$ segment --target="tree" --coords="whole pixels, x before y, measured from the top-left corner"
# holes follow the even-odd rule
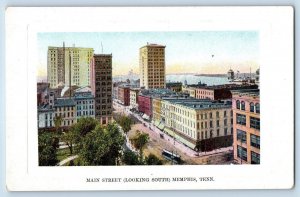
[[[68,147],[70,151],[71,156],[73,153],[73,147],[76,143],[80,141],[78,134],[78,133],[75,132],[72,128],[71,126],[71,129],[68,131],[63,133],[62,136],[61,140],[66,143],[66,144]]]
[[[122,145],[124,144],[125,138],[121,134],[116,124],[110,124],[104,128],[102,125],[97,125],[95,129],[91,132],[87,133],[83,139],[82,146],[80,150],[80,155],[83,161],[82,161],[84,165],[118,165],[118,162],[121,156]]]
[[[127,116],[121,115],[123,116],[121,116],[116,119],[117,123],[121,126],[125,134],[127,134],[130,130],[133,123],[132,119]]]
[[[79,152],[82,147],[82,142],[84,137],[89,133],[95,129],[97,125],[99,125],[98,121],[93,118],[89,117],[83,117],[79,119],[78,122],[71,127],[69,132],[72,132],[66,136],[66,139],[68,143],[69,141],[69,145],[67,144],[69,147],[69,149],[71,145],[73,148],[73,144],[76,144],[75,152]]]
[[[123,162],[127,165],[143,165],[143,163],[139,161],[139,157],[132,151],[130,150],[126,150],[123,155],[123,159],[122,157]]]
[[[144,159],[143,158],[143,150],[146,144],[148,143],[149,139],[149,135],[145,133],[141,133],[138,129],[137,132],[136,130],[137,134],[135,136],[132,140],[133,142],[133,146],[134,144],[135,148],[139,149],[140,155],[140,160]]]
[[[52,134],[54,133],[45,132],[41,132],[43,133],[39,133],[38,138],[38,143],[39,161],[39,165],[42,166],[52,166],[56,165],[58,161],[57,158],[56,154],[58,146],[58,138],[57,138]]]
[[[72,127],[74,131],[78,133],[81,137],[83,137],[88,133],[95,129],[98,124],[99,124],[98,121],[93,118],[89,117],[83,117],[79,119],[77,123],[72,126],[74,127]]]
[[[56,129],[59,129],[57,128],[61,127],[62,122],[63,120],[62,116],[55,116],[54,119],[54,124]]]
[[[145,162],[147,165],[161,165],[163,164],[162,160],[161,160],[156,156],[154,154],[150,154],[148,155],[150,156],[146,157]]]

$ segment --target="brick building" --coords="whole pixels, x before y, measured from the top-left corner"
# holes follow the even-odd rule
[[[95,98],[95,119],[101,122],[99,123],[105,125],[112,121],[112,55],[110,54],[94,54],[90,66],[91,77],[90,75],[92,93]]]

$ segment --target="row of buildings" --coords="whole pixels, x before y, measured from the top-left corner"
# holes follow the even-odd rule
[[[199,98],[191,96],[190,92],[178,92],[167,89],[143,89],[131,88],[128,86],[119,87],[119,96],[123,95],[116,99],[122,104],[141,113],[144,119],[151,121],[154,125],[169,135],[172,136],[192,149],[200,151],[208,151],[223,147],[234,146],[234,157],[236,162],[241,163],[259,163],[260,154],[259,147],[260,136],[259,132],[260,118],[260,110],[259,91],[256,86],[250,85],[236,85],[235,84],[220,86],[206,86],[200,87],[211,92],[213,97]],[[214,92],[226,92],[220,97],[214,97]],[[248,138],[241,143],[241,136]],[[200,88],[193,84],[191,88]],[[121,101],[126,98],[126,102]]]
[[[112,121],[112,99],[138,112],[146,119],[167,134],[175,138],[192,149],[200,151],[208,151],[223,147],[234,146],[234,160],[239,163],[260,163],[260,124],[259,91],[256,84],[250,83],[229,84],[216,86],[208,86],[202,83],[190,85],[186,83],[176,82],[166,83],[165,66],[165,45],[147,44],[139,49],[139,63],[140,67],[139,80],[130,82],[117,82],[112,85],[112,54],[94,54],[93,48],[86,48],[64,47],[48,47],[48,85],[42,84],[38,87],[38,116],[39,128],[53,128],[57,124],[54,117],[62,117],[62,125],[67,127],[75,123],[81,117],[94,117],[102,124],[106,124]]]

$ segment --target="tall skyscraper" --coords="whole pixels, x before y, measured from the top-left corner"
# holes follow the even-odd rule
[[[56,47],[48,46],[47,73],[47,79],[50,84],[50,88],[54,88],[60,85],[66,86],[73,85],[79,86],[81,87],[90,85],[90,71],[89,65],[94,52],[93,48],[65,47],[64,43],[62,47]]]
[[[139,54],[140,60],[139,59],[140,69],[140,87],[145,87],[146,89],[161,88],[165,88],[166,86],[165,69],[165,46],[156,44],[151,44],[147,43],[147,45],[140,48]]]
[[[90,67],[91,73],[90,71],[91,77],[90,75],[91,83],[90,81],[92,92],[95,98],[95,118],[100,121],[101,124],[105,125],[111,122],[112,120],[112,55],[110,54],[94,54],[93,58],[92,58]]]

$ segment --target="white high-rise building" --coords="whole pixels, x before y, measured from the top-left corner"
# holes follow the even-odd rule
[[[65,47],[63,43],[63,47],[56,47],[48,46],[47,73],[47,79],[50,84],[50,88],[54,88],[60,85],[65,86],[74,85],[82,87],[90,85],[90,67],[89,67],[91,59],[93,56],[94,52],[93,48],[69,47]]]
[[[165,88],[166,86],[165,69],[165,46],[156,44],[147,44],[147,45],[140,48],[140,58],[139,62],[140,66],[140,87],[143,87],[147,89],[160,88]]]

